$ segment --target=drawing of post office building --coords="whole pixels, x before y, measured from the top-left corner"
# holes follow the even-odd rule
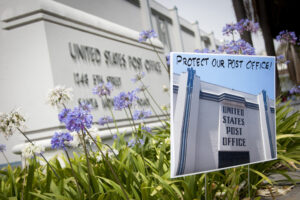
[[[255,95],[231,89],[206,82],[201,81],[201,77],[197,76],[194,69],[188,68],[187,73],[177,74],[173,74],[173,117],[171,142],[171,177],[194,173],[203,172],[244,164],[269,160],[276,158],[275,117],[274,100],[268,98],[266,91],[262,90],[259,94]]]

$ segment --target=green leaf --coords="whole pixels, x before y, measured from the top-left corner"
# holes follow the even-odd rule
[[[261,177],[262,177],[262,179],[267,181],[269,184],[273,185],[273,182],[266,176],[262,173],[254,169],[250,168],[250,172],[251,171],[257,174]]]

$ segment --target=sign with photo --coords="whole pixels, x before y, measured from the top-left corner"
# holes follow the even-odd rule
[[[175,53],[170,56],[172,89],[171,96],[171,177],[176,177],[224,169],[226,168],[276,159],[275,114],[275,58],[273,57],[214,54],[188,53]]]

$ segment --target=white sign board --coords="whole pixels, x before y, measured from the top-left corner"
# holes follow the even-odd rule
[[[171,104],[171,177],[176,177],[207,172],[253,163],[261,162],[276,159],[275,98],[275,57],[216,54],[172,52],[170,56],[172,89]]]

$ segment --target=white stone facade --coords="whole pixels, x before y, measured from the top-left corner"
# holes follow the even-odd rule
[[[60,129],[62,125],[58,123],[57,116],[58,111],[45,104],[46,92],[57,84],[75,88],[74,103],[69,106],[74,106],[79,98],[85,98],[95,102],[94,97],[91,92],[94,75],[100,76],[104,79],[122,77],[122,86],[116,91],[134,89],[129,81],[140,68],[124,70],[114,65],[106,66],[104,58],[105,51],[118,54],[127,59],[132,58],[132,66],[137,63],[135,58],[157,62],[160,62],[149,43],[142,44],[137,42],[140,31],[153,29],[159,34],[159,40],[153,40],[153,44],[163,59],[170,51],[193,51],[197,49],[206,48],[215,49],[219,43],[213,36],[200,29],[198,23],[191,23],[179,16],[176,8],[168,9],[153,0],[71,0],[0,0],[0,44],[0,90],[1,94],[0,105],[0,112],[8,112],[14,108],[21,107],[27,118],[27,124],[26,134],[33,140],[44,145],[49,151],[45,154],[50,156],[54,154],[50,149],[50,139],[54,132]],[[149,77],[146,83],[157,83],[152,88],[152,96],[159,96],[161,104],[169,105],[169,98],[167,94],[161,95],[162,85],[169,86],[169,80],[161,65],[161,73],[154,70],[155,66],[147,70]],[[7,156],[12,164],[20,164],[20,156],[13,153],[20,153],[25,140],[22,136],[17,133],[7,141],[0,135],[0,143],[7,144]],[[89,59],[84,60],[80,59],[75,60],[74,51],[75,47],[87,48],[95,53],[101,52],[102,60],[101,62],[96,55],[96,61]],[[75,85],[73,80],[75,75],[91,77],[89,85]],[[110,135],[108,131],[100,127],[101,134],[107,142],[111,142]],[[126,131],[128,123],[121,120],[124,116],[117,114],[120,119],[120,124]],[[154,127],[158,124],[152,118],[150,125]],[[0,155],[0,165],[7,163]],[[95,115],[95,120],[103,114],[98,112]]]

